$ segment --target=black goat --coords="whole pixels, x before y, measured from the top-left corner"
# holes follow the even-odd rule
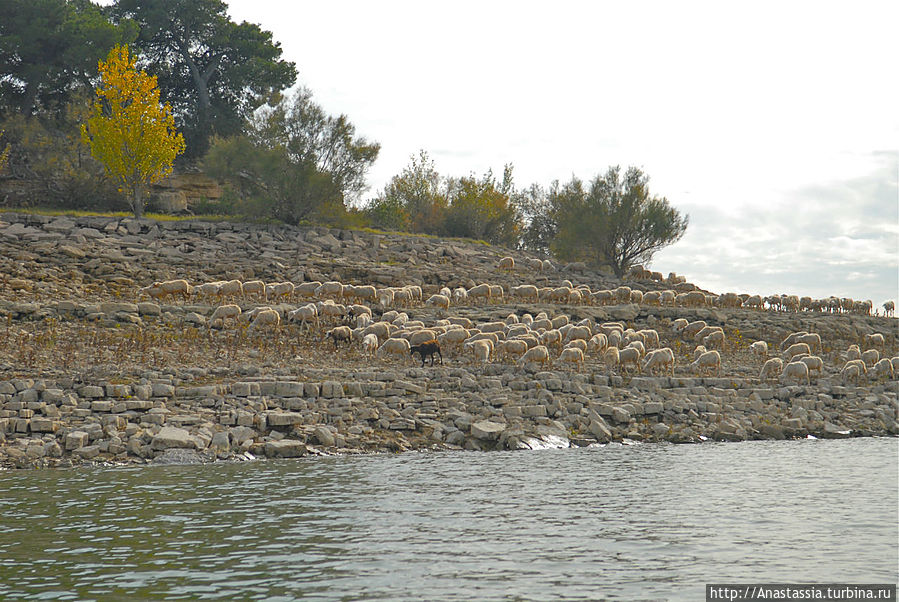
[[[432,367],[434,364],[434,355],[439,356],[441,364],[443,363],[442,356],[439,344],[437,340],[433,339],[432,340],[410,347],[410,353],[413,357],[417,352],[420,356],[422,361],[422,367],[424,367],[426,358],[430,357]]]

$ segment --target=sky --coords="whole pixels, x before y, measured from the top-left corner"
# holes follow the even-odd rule
[[[346,114],[359,135],[382,144],[379,157],[369,173],[370,189],[362,199],[373,197],[423,149],[442,175],[500,174],[511,162],[517,188],[603,174],[610,165],[638,166],[650,177],[650,191],[690,217],[684,238],[656,254],[649,268],[678,274],[710,291],[872,299],[876,306],[899,295],[899,51],[895,38],[899,2],[811,2],[571,1],[539,2],[490,0],[439,2],[381,0],[310,2],[271,0],[226,0],[232,20],[254,22],[270,32],[299,71],[298,84],[311,89],[315,101],[331,114]]]

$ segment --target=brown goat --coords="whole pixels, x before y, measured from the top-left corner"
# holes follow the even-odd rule
[[[442,356],[439,344],[437,340],[433,339],[411,347],[410,350],[410,355],[414,356],[417,352],[420,356],[422,361],[422,367],[424,367],[426,358],[430,357],[432,367],[434,364],[434,357],[435,355],[440,357],[440,362],[443,363]]]

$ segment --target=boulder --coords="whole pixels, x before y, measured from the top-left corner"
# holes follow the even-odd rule
[[[190,449],[195,447],[195,443],[187,430],[176,427],[169,426],[165,426],[153,437],[151,445],[154,450],[164,450],[172,448],[185,448]]]
[[[306,447],[301,441],[287,439],[276,441],[270,441],[265,444],[265,455],[270,458],[292,458],[305,456],[308,452]]]
[[[493,441],[498,440],[501,433],[505,430],[506,426],[505,424],[504,424],[486,420],[477,422],[471,424],[471,435],[477,439]]]

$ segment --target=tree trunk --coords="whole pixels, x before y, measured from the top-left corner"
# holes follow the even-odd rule
[[[144,209],[143,186],[140,182],[134,185],[131,207],[135,217],[139,219],[143,217]]]

